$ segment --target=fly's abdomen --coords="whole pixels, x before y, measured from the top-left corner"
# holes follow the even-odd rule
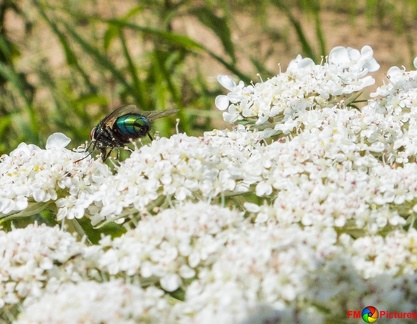
[[[147,118],[141,115],[135,114],[129,114],[118,117],[113,128],[117,132],[123,137],[135,139],[144,136],[149,132],[150,128],[150,123]]]

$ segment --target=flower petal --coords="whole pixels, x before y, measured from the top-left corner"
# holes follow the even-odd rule
[[[217,79],[220,84],[225,88],[230,91],[232,91],[236,86],[236,84],[230,76],[226,75],[218,75]]]
[[[223,95],[220,95],[215,98],[215,104],[218,109],[223,111],[227,109],[229,105],[229,101],[227,96]]]
[[[58,149],[66,147],[70,142],[72,140],[64,134],[59,132],[57,132],[48,137],[46,145],[46,148],[47,150],[52,149]]]

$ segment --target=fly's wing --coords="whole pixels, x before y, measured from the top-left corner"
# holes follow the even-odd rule
[[[140,114],[147,118],[150,121],[167,116],[177,113],[180,110],[176,109],[169,109],[167,110],[163,110],[145,111],[141,111]]]
[[[102,121],[106,126],[111,127],[112,127],[117,118],[121,116],[126,114],[133,113],[142,114],[135,105],[126,105],[128,106],[123,106],[115,110]]]

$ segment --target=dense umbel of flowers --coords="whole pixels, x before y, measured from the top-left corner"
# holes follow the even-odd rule
[[[152,287],[145,290],[135,285],[127,284],[116,280],[104,283],[99,283],[92,281],[84,281],[77,284],[66,284],[57,292],[44,294],[37,302],[32,304],[25,309],[16,323],[23,324],[64,323],[146,323],[152,322],[159,323],[162,318],[168,319],[168,314],[170,309],[168,300],[162,298],[164,292],[156,288]]]
[[[53,201],[60,208],[57,217],[59,219],[66,218],[78,218],[83,217],[85,208],[91,204],[92,193],[96,191],[104,179],[112,175],[107,166],[92,160],[88,161],[82,160],[76,163],[74,162],[82,156],[64,148],[71,141],[63,134],[57,133],[49,137],[45,151],[36,146],[23,143],[9,155],[1,157],[0,170],[1,187],[0,198],[0,214],[5,215],[20,213],[20,215],[27,215],[36,214]]]
[[[417,209],[417,72],[393,67],[387,72],[387,81],[374,92],[362,107],[354,107],[357,96],[376,81],[369,74],[379,68],[370,46],[359,49],[337,47],[319,64],[299,55],[286,70],[269,79],[248,85],[223,75],[217,79],[230,93],[217,97],[215,103],[228,122],[245,122],[246,126],[234,125],[232,130],[212,130],[197,138],[178,133],[168,138],[158,138],[147,145],[136,147],[128,158],[109,167],[100,160],[66,149],[69,139],[61,133],[51,135],[44,150],[24,143],[0,160],[0,220],[35,215],[46,208],[52,210],[57,222],[74,222],[83,217],[97,227],[109,222],[127,222],[125,233],[118,237],[103,236],[97,244],[78,241],[62,227],[31,226],[0,233],[0,305],[4,320],[18,319],[21,323],[74,322],[260,323],[281,322],[317,323],[346,318],[348,309],[359,311],[369,304],[386,311],[417,312],[417,235],[415,220]]]
[[[330,53],[324,64],[317,65],[310,59],[299,56],[289,64],[287,71],[279,74],[268,81],[246,86],[241,82],[237,85],[229,76],[219,76],[218,81],[231,92],[226,96],[220,96],[216,98],[216,105],[221,110],[228,110],[224,114],[225,120],[231,122],[244,119],[257,118],[256,124],[264,124],[270,118],[278,117],[282,120],[292,119],[301,111],[316,109],[332,106],[340,101],[348,98],[375,82],[373,78],[366,74],[379,70],[379,65],[373,57],[373,50],[368,46],[364,46],[360,52],[355,49],[339,47],[334,48]]]
[[[30,225],[24,229],[15,229],[8,233],[0,231],[0,308],[7,308],[17,304],[24,300],[29,301],[42,295],[44,291],[54,291],[62,284],[68,282],[76,282],[96,276],[95,262],[101,250],[97,247],[88,247],[74,238],[71,234],[58,229],[45,226]]]
[[[183,285],[183,281],[195,277],[200,268],[213,264],[213,258],[223,249],[226,242],[229,229],[234,230],[243,222],[243,215],[215,206],[211,206],[206,203],[198,203],[200,204],[180,206],[176,209],[163,211],[156,217],[151,216],[142,217],[136,228],[128,232],[123,236],[112,241],[109,237],[101,240],[100,245],[104,247],[106,251],[99,260],[100,268],[113,275],[124,273],[129,276],[138,275],[143,281],[159,283],[167,291],[174,291]]]

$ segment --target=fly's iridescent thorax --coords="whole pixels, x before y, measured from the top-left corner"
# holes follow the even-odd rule
[[[116,136],[120,136],[123,140],[127,142],[131,139],[136,139],[144,136],[150,132],[151,126],[150,122],[147,118],[142,115],[138,114],[127,114],[117,118],[113,126],[113,132],[115,132]]]

